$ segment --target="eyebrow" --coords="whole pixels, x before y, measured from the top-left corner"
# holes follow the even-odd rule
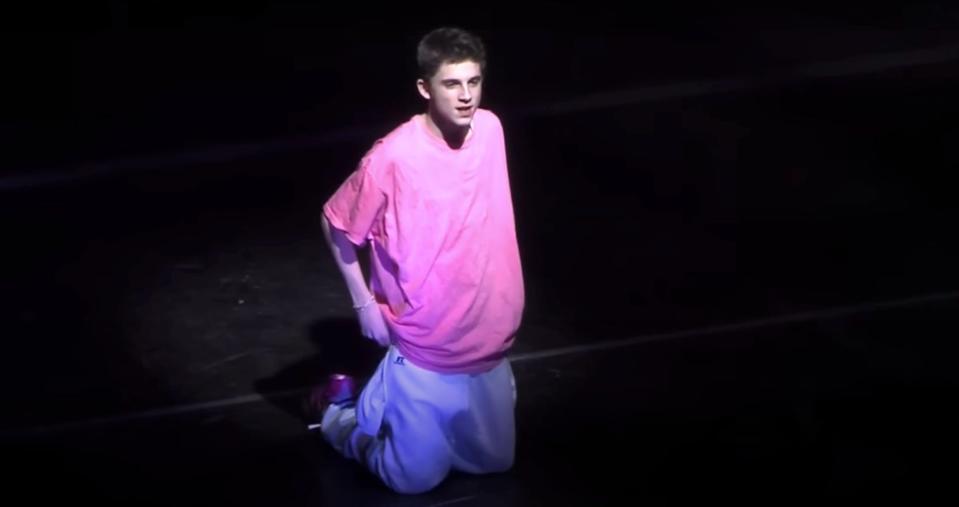
[[[455,84],[459,82],[459,80],[450,78],[452,79],[447,79],[441,80],[442,85],[443,84]],[[468,79],[467,81],[471,81],[482,80],[482,76],[481,75],[477,75]]]

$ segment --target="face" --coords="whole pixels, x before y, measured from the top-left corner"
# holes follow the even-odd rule
[[[430,102],[430,112],[435,123],[443,127],[466,129],[470,126],[474,114],[479,106],[482,92],[482,74],[480,65],[473,61],[469,60],[464,62],[443,64],[429,81],[419,80],[418,87],[421,95]]]

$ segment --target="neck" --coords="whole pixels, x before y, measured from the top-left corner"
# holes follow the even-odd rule
[[[472,131],[471,126],[462,127],[445,122],[440,119],[431,110],[426,113],[425,117],[428,128],[436,135],[442,138],[451,148],[456,149],[460,148],[469,137]]]

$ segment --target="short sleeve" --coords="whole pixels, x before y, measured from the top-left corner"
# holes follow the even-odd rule
[[[386,195],[377,183],[373,174],[377,161],[375,148],[364,156],[356,170],[345,180],[324,205],[323,212],[331,226],[344,232],[348,239],[357,246],[365,244],[375,223],[379,220],[386,204]]]

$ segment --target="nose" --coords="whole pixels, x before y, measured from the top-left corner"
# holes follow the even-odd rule
[[[459,99],[461,102],[468,103],[471,99],[472,97],[468,86],[466,86],[461,88],[462,91],[461,91]]]

